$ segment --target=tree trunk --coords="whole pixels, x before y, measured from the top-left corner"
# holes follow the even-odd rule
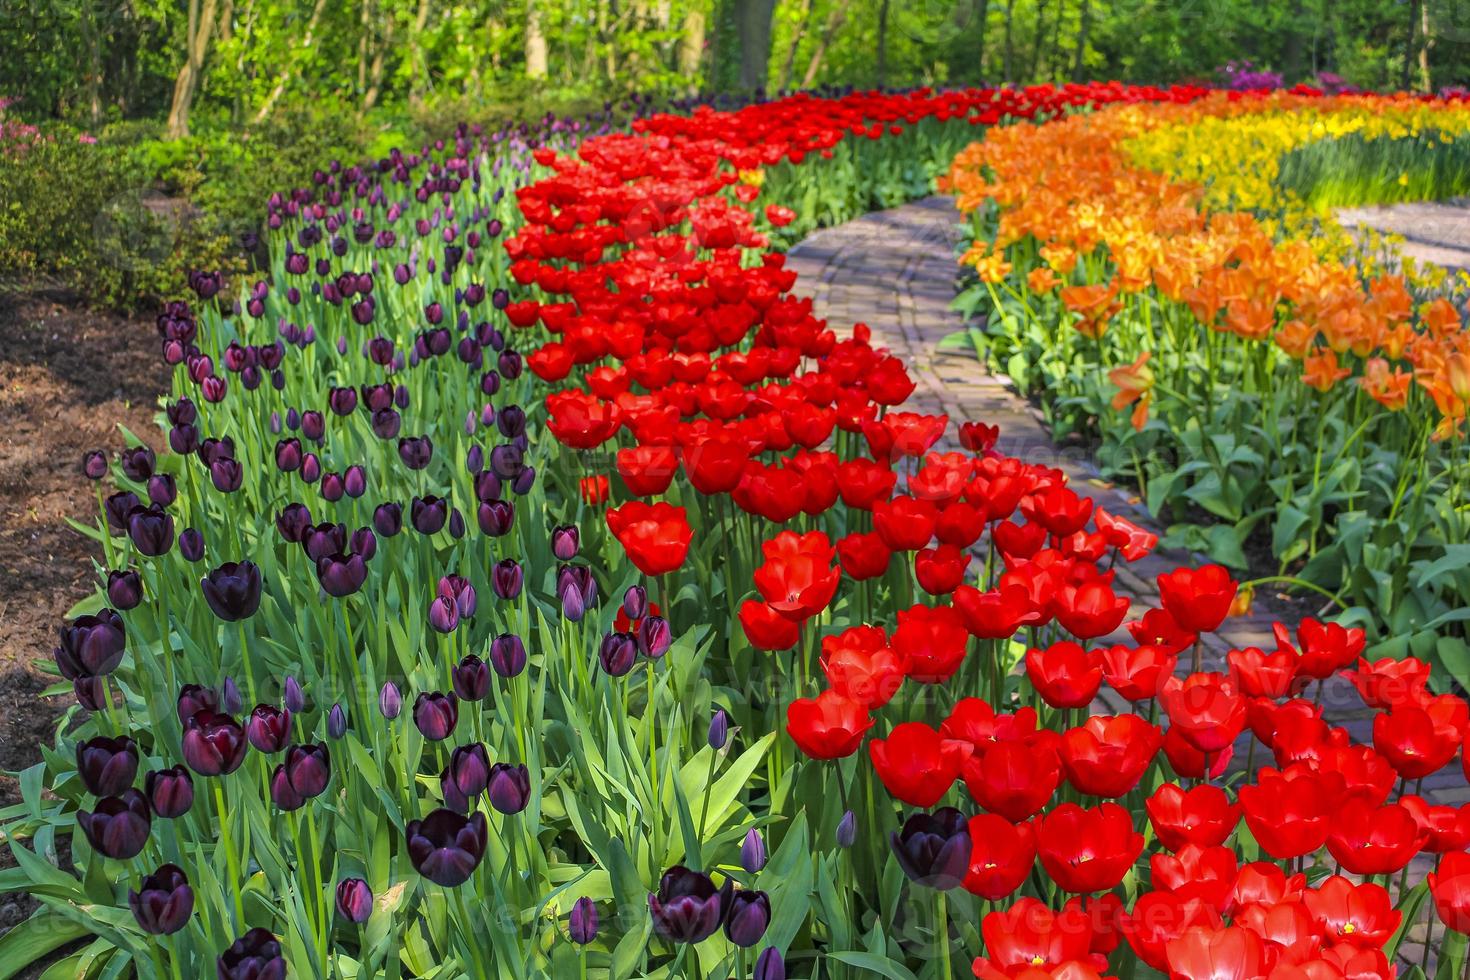
[[[1014,37],[1013,28],[1015,0],[1006,0],[1004,28],[1004,81],[1011,82],[1015,81],[1014,65]]]
[[[1413,67],[1418,25],[1421,18],[1421,11],[1423,0],[1411,0],[1410,7],[1400,84],[1400,89],[1409,90]]]
[[[542,79],[548,75],[548,55],[547,42],[543,28],[542,13],[538,0],[527,0],[526,9],[525,38],[525,50],[526,76],[531,79]]]
[[[170,139],[180,139],[189,136],[189,114],[202,77],[204,61],[210,37],[213,31],[216,12],[216,0],[201,0],[189,0],[184,64],[177,75],[167,125],[167,134]]]
[[[989,0],[975,0],[975,14],[978,26],[978,33],[975,60],[976,75],[981,80],[985,80],[984,61],[986,53],[987,25],[989,6]]]
[[[799,47],[810,24],[813,7],[811,0],[803,0],[801,12],[792,36],[782,68],[777,87],[782,90],[786,90],[790,85],[794,69],[794,64]]]
[[[1079,28],[1074,55],[1072,71],[1072,80],[1079,81],[1083,79],[1084,61],[1090,24],[1091,10],[1091,0],[1082,0],[1080,12]]]
[[[1051,40],[1048,49],[1046,61],[1048,79],[1055,80],[1057,76],[1063,69],[1060,34],[1062,22],[1066,18],[1067,0],[1059,0],[1056,15],[1053,20]]]
[[[707,22],[705,11],[697,4],[691,4],[685,14],[679,43],[677,60],[679,73],[684,80],[689,91],[696,92],[700,90],[702,74],[701,69],[705,45]]]
[[[288,80],[296,74],[289,70],[284,72],[276,85],[269,94],[254,118],[254,123],[259,124],[268,118],[276,103],[284,93]],[[310,48],[314,41],[314,36],[326,4],[326,0],[317,0],[301,40],[299,47]],[[206,0],[206,4],[212,4],[215,0]]]
[[[1435,42],[1433,35],[1428,3],[1421,2],[1421,41],[1418,64],[1420,79],[1420,86],[1423,92],[1429,93],[1433,92],[1430,65],[1430,49],[1434,46]]]
[[[376,105],[381,93],[386,54],[392,48],[395,22],[391,15],[385,18],[385,28],[380,42],[376,44],[368,72],[367,83],[362,95],[361,110],[364,114]]]
[[[773,16],[775,0],[736,0],[735,9],[736,24],[739,41],[739,87],[747,91],[763,88],[767,85]]]
[[[1045,37],[1045,17],[1048,5],[1048,0],[1037,0],[1037,7],[1034,25],[1034,40],[1031,57],[1028,68],[1026,82],[1031,83],[1038,81],[1038,74]]]
[[[830,11],[819,42],[810,59],[802,81],[802,88],[811,88],[815,83],[826,53],[845,20],[852,0],[836,0]]]
[[[880,0],[877,28],[876,57],[876,74],[878,87],[882,88],[886,82],[887,60],[887,39],[889,4],[889,0]]]
[[[1289,21],[1286,27],[1286,33],[1282,67],[1285,81],[1291,85],[1301,78],[1304,47],[1302,32],[1303,5],[1302,0],[1293,0],[1289,12]]]

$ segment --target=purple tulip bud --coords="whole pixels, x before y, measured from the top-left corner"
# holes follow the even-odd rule
[[[496,537],[503,536],[509,532],[514,520],[514,507],[509,501],[499,500],[493,500],[480,504],[477,513],[478,524],[482,532],[489,536]]]
[[[440,778],[441,791],[446,805],[460,813],[468,813],[474,801],[486,790],[490,779],[491,767],[485,746],[477,742],[455,748],[451,754],[450,759]]]
[[[285,980],[287,966],[280,944],[270,932],[262,928],[254,928],[238,939],[217,958],[217,980]]]
[[[366,492],[367,480],[365,468],[357,463],[348,467],[343,476],[343,489],[348,497],[354,499],[360,498]]]
[[[729,905],[733,884],[728,878],[723,888],[717,889],[707,875],[677,866],[666,871],[661,878],[657,892],[649,895],[648,901],[655,933],[670,942],[697,943],[710,936],[719,929]]]
[[[89,792],[98,797],[119,795],[132,786],[138,769],[139,757],[136,743],[125,735],[114,738],[98,736],[76,746],[76,763],[79,776]]]
[[[327,721],[327,732],[329,737],[333,739],[340,739],[345,735],[348,729],[348,720],[345,710],[340,703],[335,703],[328,712]]]
[[[249,560],[238,562],[227,562],[214,569],[201,579],[201,587],[207,604],[218,618],[226,622],[236,622],[253,616],[259,607],[262,589],[262,581],[259,568]]]
[[[288,748],[282,766],[293,790],[304,799],[312,799],[324,792],[330,780],[331,770],[329,751],[324,743],[303,745],[293,745]]]
[[[757,828],[751,828],[744,839],[741,848],[741,865],[749,874],[756,874],[764,868],[768,859],[766,846],[763,837]]]
[[[656,659],[663,656],[671,646],[672,638],[670,627],[666,620],[659,616],[647,615],[640,621],[637,634],[638,645],[641,653],[649,658]]]
[[[488,795],[492,806],[502,814],[512,815],[523,811],[529,802],[530,790],[529,772],[525,764],[515,765],[504,763],[498,763],[491,768],[488,786]]]
[[[646,589],[639,585],[632,585],[625,592],[622,605],[624,614],[631,620],[635,621],[639,620],[646,614],[648,605]]]
[[[411,503],[410,511],[411,523],[418,532],[425,535],[432,535],[443,529],[448,517],[448,502],[442,498],[432,495],[426,495],[422,497],[414,497]]]
[[[153,811],[159,818],[172,819],[182,816],[191,809],[194,799],[193,781],[187,769],[181,765],[167,769],[149,772],[145,778],[145,793]]]
[[[425,468],[432,459],[433,451],[432,442],[428,436],[406,437],[398,439],[398,448],[400,457],[404,464],[411,470],[420,470]]]
[[[246,723],[246,732],[249,743],[258,751],[265,754],[273,754],[284,749],[290,740],[292,711],[282,710],[267,704],[260,704],[254,708]]]
[[[243,478],[243,469],[237,460],[230,458],[216,459],[210,466],[211,480],[216,489],[223,493],[232,493],[240,488]]]
[[[282,472],[294,472],[299,469],[302,464],[304,450],[299,439],[292,437],[276,442],[274,456],[277,468]]]
[[[413,709],[413,718],[416,726],[424,737],[431,741],[442,741],[452,734],[457,724],[458,712],[457,697],[452,694],[448,695],[438,692],[427,692],[418,694]]]
[[[320,461],[316,453],[307,453],[304,457],[299,473],[303,482],[314,483],[321,477],[322,470]]]
[[[196,562],[203,560],[205,553],[205,543],[202,533],[194,528],[186,528],[179,537],[179,547],[180,553],[187,561]]]
[[[959,886],[967,872],[971,843],[967,821],[959,811],[951,807],[941,807],[932,814],[920,812],[910,816],[901,829],[890,834],[890,842],[900,867],[911,880],[920,885],[946,891]]]
[[[402,704],[401,694],[398,688],[391,680],[384,683],[380,691],[378,702],[380,712],[385,719],[390,720],[396,719],[401,712]]]
[[[473,444],[468,450],[466,456],[466,470],[472,474],[478,475],[483,471],[484,465],[484,457],[482,447],[477,444]]]
[[[137,607],[142,602],[142,586],[140,577],[134,570],[113,570],[108,572],[106,589],[109,601],[116,609],[126,611]]]
[[[378,535],[387,538],[395,536],[401,531],[402,523],[402,511],[400,505],[390,502],[379,505],[374,511],[373,525]]]
[[[107,474],[108,464],[105,454],[98,450],[93,450],[84,454],[82,464],[83,473],[91,480],[100,480]]]
[[[288,712],[299,713],[306,709],[306,698],[305,693],[301,685],[294,676],[288,676],[285,681],[283,692],[283,705]]]
[[[122,860],[131,859],[142,851],[147,842],[151,826],[151,814],[147,800],[138,789],[127,789],[121,795],[100,798],[92,811],[78,811],[77,822],[93,849],[107,857]]]
[[[453,687],[458,698],[463,701],[477,702],[483,699],[488,693],[490,681],[490,670],[481,659],[472,654],[467,654],[452,671]]]
[[[493,590],[498,597],[504,600],[512,600],[518,597],[522,589],[524,573],[521,564],[513,559],[503,559],[494,566],[491,574]]]
[[[496,673],[502,677],[509,678],[517,676],[524,670],[527,662],[527,654],[520,637],[514,634],[505,633],[498,636],[491,642],[489,652],[489,662]]]
[[[562,562],[569,561],[577,555],[579,548],[579,529],[574,525],[562,525],[554,528],[552,532],[552,550],[555,557]]]
[[[856,822],[853,810],[846,810],[837,826],[835,835],[837,844],[845,849],[854,845],[856,837]]]
[[[573,580],[564,580],[559,589],[559,596],[564,617],[571,622],[579,622],[584,616],[586,609],[581,591]]]
[[[712,749],[717,751],[723,749],[728,740],[729,730],[729,717],[723,708],[717,708],[711,718],[707,734],[707,742]]]
[[[463,538],[466,532],[466,526],[464,517],[461,511],[456,507],[450,513],[448,524],[448,530],[452,538],[456,540]]]
[[[492,472],[483,470],[476,473],[474,480],[476,499],[483,503],[500,500],[502,493],[502,483],[499,477]],[[481,522],[483,528],[485,521],[482,511]],[[488,529],[485,533],[491,533]]]
[[[247,743],[244,731],[233,718],[205,709],[196,713],[185,722],[182,747],[185,761],[194,772],[206,777],[223,775],[236,771],[245,758]]]
[[[488,836],[488,829],[485,814],[478,811],[468,818],[449,809],[438,809],[423,820],[412,820],[405,829],[409,859],[417,871],[427,879],[444,887],[455,887],[467,881],[483,858]]]
[[[167,507],[173,504],[177,497],[177,488],[175,478],[170,474],[154,474],[148,478],[147,491],[150,501],[162,507]]]
[[[276,808],[284,812],[294,812],[305,805],[306,799],[292,786],[284,763],[277,765],[272,772],[269,782],[269,796]]]
[[[367,570],[364,557],[360,554],[346,555],[337,553],[320,558],[317,562],[316,569],[320,585],[326,594],[339,598],[354,594],[360,589],[366,580]]]
[[[133,510],[138,508],[140,504],[139,498],[130,491],[118,491],[108,496],[104,502],[104,512],[109,526],[115,533],[123,534],[128,532],[128,519]]]
[[[630,672],[636,662],[637,650],[636,642],[631,634],[623,632],[611,632],[604,635],[598,654],[600,666],[611,677],[621,677]]]
[[[350,415],[357,407],[357,391],[351,387],[331,387],[328,394],[328,407],[335,415],[344,416]],[[339,351],[345,355],[345,337],[342,341]]]
[[[365,561],[370,561],[376,553],[377,547],[376,537],[372,529],[367,527],[362,527],[353,532],[349,542],[351,553],[358,555]]]
[[[384,408],[374,411],[371,420],[371,427],[375,435],[380,439],[389,440],[397,437],[401,427],[401,417],[398,412],[390,408]]]
[[[129,889],[128,904],[138,925],[146,933],[153,935],[167,935],[180,931],[187,923],[194,908],[194,894],[182,869],[172,864],[165,864],[152,874],[143,878],[137,890]]]
[[[771,921],[771,905],[765,891],[744,890],[734,893],[730,900],[724,924],[725,934],[732,944],[744,948],[754,946],[764,935]]]
[[[243,698],[233,677],[226,676],[221,685],[221,705],[224,712],[231,715],[239,713],[243,708]]]
[[[512,482],[512,489],[515,494],[524,496],[530,492],[535,482],[536,472],[533,466],[525,466]]]
[[[599,919],[596,903],[589,897],[584,896],[575,902],[571,911],[568,925],[569,937],[573,943],[580,945],[588,945],[596,939],[598,933]]]
[[[121,467],[125,476],[137,482],[144,482],[153,474],[156,461],[155,455],[152,449],[146,446],[139,446],[122,450],[120,457]]]
[[[152,557],[160,556],[167,553],[172,546],[174,537],[173,518],[156,504],[146,507],[136,506],[128,513],[127,524],[128,534],[134,545],[141,554]]]
[[[325,418],[321,412],[313,410],[307,410],[301,414],[301,427],[303,435],[307,438],[319,443],[323,440],[325,433]]]
[[[81,616],[59,629],[60,645],[53,651],[62,675],[68,679],[75,679],[82,676],[103,676],[115,670],[123,658],[126,642],[126,635],[122,618],[112,609],[104,608],[96,615]]]
[[[459,613],[458,608],[453,599],[440,595],[431,602],[428,615],[429,624],[437,632],[446,634],[454,631],[458,625],[459,619]]]
[[[756,961],[752,980],[786,980],[787,976],[784,960],[779,950],[773,946],[768,946],[760,953]]]
[[[366,923],[371,915],[373,907],[373,895],[366,881],[360,878],[347,878],[340,882],[335,892],[336,906],[339,915],[349,922],[356,924]]]
[[[181,723],[186,722],[194,715],[203,710],[216,711],[218,707],[218,699],[214,691],[196,684],[185,684],[180,689],[177,700],[177,714]]]

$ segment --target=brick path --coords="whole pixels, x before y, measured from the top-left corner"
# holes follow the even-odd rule
[[[1038,411],[1010,388],[1008,378],[991,373],[964,347],[944,351],[940,341],[966,327],[960,314],[951,310],[958,270],[953,249],[961,233],[960,218],[948,197],[931,197],[815,232],[788,251],[787,265],[798,274],[795,293],[813,298],[815,314],[844,334],[860,321],[871,328],[875,342],[904,358],[918,385],[909,403],[916,411],[948,414],[954,422],[977,421],[1001,425],[999,451],[1027,460],[1055,466],[1066,472],[1071,486],[1110,511],[1157,532],[1161,529],[1133,493],[1104,481],[1085,450],[1055,446]],[[1232,619],[1206,641],[1206,669],[1222,670],[1226,650],[1251,646],[1275,649],[1271,625],[1278,617],[1295,626],[1279,608],[1273,616],[1270,597],[1259,591],[1252,615]],[[1164,549],[1116,571],[1120,590],[1134,599],[1134,612],[1157,605],[1156,575],[1183,564],[1203,564],[1205,556]],[[1322,699],[1331,720],[1348,728],[1355,742],[1371,744],[1371,717],[1350,684],[1338,677],[1328,684]],[[1424,783],[1424,795],[1456,805],[1470,800],[1470,791],[1457,771],[1447,771]],[[1093,710],[1112,714],[1132,709],[1108,690]],[[1422,946],[1405,942],[1401,955],[1417,963]],[[1237,745],[1237,766],[1244,763],[1249,735]],[[1418,880],[1430,865],[1415,866],[1411,879]],[[1269,753],[1257,750],[1257,761],[1271,764]],[[1188,655],[1181,658],[1180,673],[1189,671]],[[1410,935],[1422,936],[1422,925]],[[1116,640],[1128,640],[1122,630]]]
[[[1398,253],[1454,271],[1470,271],[1470,197],[1438,202],[1422,202],[1340,209],[1337,214],[1338,221],[1348,229],[1369,228],[1403,238],[1394,247]]]

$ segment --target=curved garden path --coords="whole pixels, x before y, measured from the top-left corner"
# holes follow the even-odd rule
[[[1012,456],[1058,467],[1067,474],[1071,486],[1110,511],[1158,532],[1163,530],[1130,491],[1103,480],[1085,448],[1057,446],[1035,409],[1009,386],[1009,379],[991,372],[965,352],[940,349],[944,338],[966,327],[962,316],[951,309],[958,270],[953,249],[962,231],[951,198],[934,196],[816,231],[788,251],[787,266],[798,273],[795,293],[812,298],[815,313],[844,335],[858,322],[870,326],[875,345],[885,346],[904,358],[918,384],[909,404],[919,412],[948,414],[953,421],[980,421],[1001,426],[998,449]],[[1250,646],[1274,649],[1271,625],[1278,618],[1294,629],[1299,615],[1277,604],[1262,591],[1250,615],[1233,618],[1207,640],[1206,669],[1222,669],[1226,650]],[[1203,562],[1206,558],[1179,551],[1164,550],[1116,571],[1119,589],[1134,599],[1135,610],[1157,605],[1156,575],[1179,565]],[[1332,721],[1348,728],[1355,742],[1372,744],[1371,718],[1350,683],[1338,678],[1327,686],[1322,700]],[[1470,801],[1470,794],[1458,772],[1448,770],[1424,781],[1423,794],[1438,803],[1457,805]],[[1420,962],[1423,917],[1398,952],[1404,965]],[[1132,709],[1107,690],[1093,710],[1114,713]],[[1236,765],[1244,764],[1248,734],[1237,747]],[[1423,858],[1413,877],[1419,879],[1431,865]],[[1269,753],[1257,750],[1257,764],[1271,764]],[[1470,224],[1467,220],[1465,248],[1470,251]],[[1181,673],[1189,670],[1188,657],[1181,658]],[[1128,640],[1122,630],[1116,641]]]

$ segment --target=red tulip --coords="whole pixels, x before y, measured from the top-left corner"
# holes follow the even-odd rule
[[[1188,843],[1175,854],[1157,853],[1151,856],[1150,863],[1153,887],[1171,890],[1186,898],[1196,898],[1209,904],[1223,913],[1230,906],[1240,866],[1233,850],[1221,846],[1205,847]]]
[[[769,558],[754,573],[754,584],[769,606],[781,615],[798,622],[804,622],[824,610],[835,595],[840,579],[840,571],[830,565],[830,548],[826,556],[799,553]]]
[[[1141,619],[1128,624],[1129,633],[1137,643],[1160,646],[1167,653],[1177,654],[1190,647],[1196,642],[1197,634],[1183,628],[1163,609],[1152,609],[1145,612]]]
[[[899,496],[888,502],[875,503],[873,507],[873,527],[884,543],[893,551],[916,551],[927,546],[933,538],[938,518],[938,510],[932,502],[909,496]]]
[[[1233,909],[1237,910],[1253,905],[1273,905],[1293,903],[1300,900],[1306,889],[1306,876],[1300,873],[1289,876],[1277,865],[1263,860],[1242,866],[1238,872],[1231,905]]]
[[[797,699],[790,704],[787,711],[787,732],[804,754],[816,759],[834,759],[850,756],[858,749],[864,736],[874,723],[866,706],[846,699],[832,691],[824,691],[815,698]]]
[[[1187,791],[1175,783],[1164,783],[1145,801],[1145,808],[1156,835],[1165,848],[1175,852],[1189,844],[1205,847],[1214,847],[1223,844],[1235,830],[1241,816],[1240,805],[1231,803],[1224,790],[1211,784],[1200,784]]]
[[[682,452],[683,466],[691,484],[699,493],[708,496],[732,491],[740,484],[750,457],[750,448],[747,440],[730,432],[721,433],[684,444]]]
[[[1304,893],[1303,900],[1327,943],[1345,943],[1362,948],[1381,948],[1397,929],[1402,918],[1402,912],[1396,910],[1387,890],[1377,884],[1367,883],[1356,884],[1342,875],[1334,875]]]
[[[1334,672],[1355,662],[1365,646],[1365,631],[1359,627],[1346,628],[1336,623],[1324,624],[1308,617],[1300,622],[1297,635],[1301,648],[1301,657],[1298,669],[1303,676],[1315,678],[1325,678],[1331,676]]]
[[[897,725],[886,739],[874,739],[869,745],[871,759],[876,772],[891,795],[912,806],[927,809],[934,806],[948,791],[958,777],[961,765],[971,754],[973,747],[969,742],[946,739],[927,725],[916,721]]]
[[[1081,726],[1067,731],[1062,735],[1060,755],[1068,781],[1081,793],[1106,798],[1119,798],[1131,791],[1147,770],[1159,748],[1162,738],[1158,728],[1136,714],[1126,714],[1115,717],[1093,716]]]
[[[963,583],[970,556],[954,545],[942,544],[936,548],[925,548],[918,551],[914,558],[914,570],[916,579],[921,588],[930,595],[940,596],[952,593]]]
[[[1452,694],[1424,699],[1419,705],[1405,704],[1388,713],[1375,716],[1373,728],[1374,746],[1404,779],[1419,779],[1438,771],[1451,761],[1463,742],[1470,714],[1463,700]]]
[[[839,540],[836,546],[842,570],[848,577],[856,581],[863,581],[881,576],[887,571],[893,554],[877,533],[863,533],[853,532]]]
[[[1230,927],[1216,929],[1205,926],[1194,926],[1166,944],[1167,964],[1171,980],[1257,980],[1267,973],[1271,964],[1265,944],[1255,933],[1242,928]]]
[[[1100,578],[1095,578],[1078,585],[1065,585],[1053,597],[1052,608],[1056,619],[1069,633],[1080,639],[1091,639],[1107,635],[1117,629],[1128,612],[1130,601],[1126,596],[1115,595],[1109,583]]]
[[[1078,644],[1068,641],[1060,641],[1045,649],[1032,649],[1027,652],[1025,660],[1028,677],[1040,696],[1047,704],[1057,708],[1078,708],[1089,704],[1096,695],[1101,685],[1102,671],[1099,657],[1093,652],[1087,652]]]
[[[1425,879],[1435,903],[1436,910],[1441,921],[1450,929],[1463,934],[1470,934],[1470,854],[1462,852],[1447,853],[1441,860],[1436,871],[1427,873]]]
[[[1112,892],[1097,896],[1073,896],[1064,905],[1064,910],[1070,912],[1075,911],[1085,916],[1089,927],[1089,947],[1093,954],[1109,957],[1122,941],[1121,920],[1124,910],[1122,899]]]
[[[1083,497],[1062,485],[1054,485],[1021,501],[1021,508],[1028,520],[1041,524],[1052,534],[1058,537],[1064,537],[1080,531],[1092,516],[1094,502],[1091,498]]]
[[[1371,663],[1359,658],[1357,670],[1342,672],[1354,685],[1367,706],[1379,710],[1390,710],[1406,703],[1416,704],[1426,696],[1430,670],[1430,665],[1413,657],[1401,659],[1386,657]]]
[[[1334,773],[1323,773],[1296,766],[1284,771],[1267,768],[1260,771],[1256,785],[1241,786],[1238,796],[1246,823],[1263,850],[1278,860],[1285,860],[1316,852],[1325,842],[1342,793],[1342,778]]]
[[[1024,625],[1039,622],[1043,616],[1034,609],[1028,590],[1018,585],[1004,586],[984,593],[972,586],[962,585],[955,590],[953,598],[954,607],[960,612],[970,633],[980,639],[1002,639],[1011,637]]]
[[[1408,808],[1395,804],[1378,807],[1359,802],[1345,807],[1335,816],[1327,840],[1327,849],[1343,868],[1350,873],[1361,875],[1390,874],[1402,870],[1426,842],[1426,837]]]
[[[941,732],[947,737],[968,741],[979,750],[997,742],[1022,741],[1030,739],[1037,734],[1037,715],[1035,709],[1023,707],[1013,714],[997,714],[989,704],[980,698],[971,697],[959,700],[941,725]],[[1047,739],[1055,738],[1048,733]]]
[[[974,971],[980,978],[1022,976],[1028,968],[1054,968],[1078,962],[1101,969],[1106,967],[1106,960],[1094,961],[1088,942],[1090,933],[1085,915],[1079,911],[1054,912],[1035,898],[1023,897],[1006,909],[989,913],[982,921],[981,929],[986,955],[975,960]]]
[[[1183,738],[1202,753],[1212,755],[1232,745],[1245,727],[1246,703],[1223,674],[1212,673],[1192,674],[1182,682],[1170,677],[1161,688],[1160,702],[1168,715],[1172,727],[1178,728]]]
[[[652,496],[662,494],[668,490],[678,466],[676,453],[672,446],[641,445],[619,449],[616,455],[616,468],[630,492],[636,496]]]
[[[1227,658],[1231,681],[1240,692],[1246,696],[1274,699],[1286,697],[1290,694],[1297,666],[1297,659],[1289,650],[1280,650],[1267,654],[1259,648],[1253,647],[1228,651]]]
[[[901,685],[907,670],[906,660],[888,645],[888,639],[882,628],[871,626],[856,626],[846,630],[840,635],[823,637],[820,665],[832,689],[844,697],[872,707],[879,707],[889,702]]]
[[[1112,515],[1099,506],[1095,510],[1093,516],[1094,523],[1111,548],[1116,548],[1123,559],[1129,562],[1136,561],[1150,552],[1157,543],[1158,536],[1122,518]]]
[[[1105,803],[1087,810],[1073,803],[1063,803],[1037,821],[1038,856],[1046,872],[1062,890],[1075,893],[1090,893],[1110,890],[1121,881],[1143,849],[1144,837],[1135,831],[1128,811],[1115,803]]]
[[[1463,850],[1470,846],[1470,808],[1441,805],[1432,805],[1419,796],[1405,795],[1398,801],[1413,817],[1420,831],[1426,838],[1423,850],[1428,853],[1445,854]]]
[[[1207,565],[1197,569],[1180,568],[1158,577],[1159,596],[1164,609],[1182,629],[1195,633],[1210,632],[1219,627],[1226,617],[1235,598],[1238,585],[1220,565]]]
[[[1204,779],[1207,761],[1210,779],[1217,779],[1225,773],[1234,754],[1234,746],[1229,746],[1222,751],[1207,756],[1192,745],[1183,735],[1183,729],[1171,727],[1164,732],[1162,750],[1176,776],[1191,779]]]
[[[1133,910],[1120,916],[1120,928],[1126,940],[1139,959],[1156,970],[1168,970],[1166,946],[1190,929],[1199,926],[1218,928],[1222,925],[1220,914],[1213,906],[1196,899],[1188,899],[1167,891],[1149,891],[1140,896]]]
[[[1134,647],[1120,644],[1101,650],[1099,654],[1104,679],[1120,696],[1130,701],[1144,701],[1156,697],[1164,680],[1172,675],[1178,657],[1155,645],[1145,644]]]
[[[908,663],[910,677],[921,683],[941,683],[948,680],[958,669],[966,654],[970,637],[959,614],[951,607],[929,607],[918,604],[897,614],[897,627],[892,636],[891,645]]]
[[[962,774],[968,791],[983,808],[1017,824],[1040,811],[1052,797],[1061,779],[1060,764],[1051,738],[1039,735],[1022,741],[999,742],[977,750],[962,766]]]
[[[757,649],[771,651],[791,649],[800,641],[801,623],[782,614],[767,603],[751,599],[743,602],[738,613],[739,620],[749,642]]]
[[[963,502],[956,502],[948,505],[942,510],[936,523],[935,536],[943,543],[963,549],[968,548],[980,538],[985,526],[985,514],[983,510],[971,504]]]
[[[1024,882],[1031,873],[1036,858],[1036,845],[1033,829],[1029,823],[1015,824],[996,814],[985,813],[969,818],[969,828],[972,848],[968,872],[961,885],[969,892],[987,900],[996,901],[1012,895]]]
[[[896,483],[897,475],[887,464],[860,458],[841,462],[837,467],[836,474],[837,486],[843,502],[849,509],[871,510],[877,503],[888,500]]]
[[[651,505],[640,501],[631,501],[607,512],[606,517],[609,528],[622,545],[630,560],[644,575],[657,576],[679,569],[686,557],[692,536],[684,508],[660,502]]]

